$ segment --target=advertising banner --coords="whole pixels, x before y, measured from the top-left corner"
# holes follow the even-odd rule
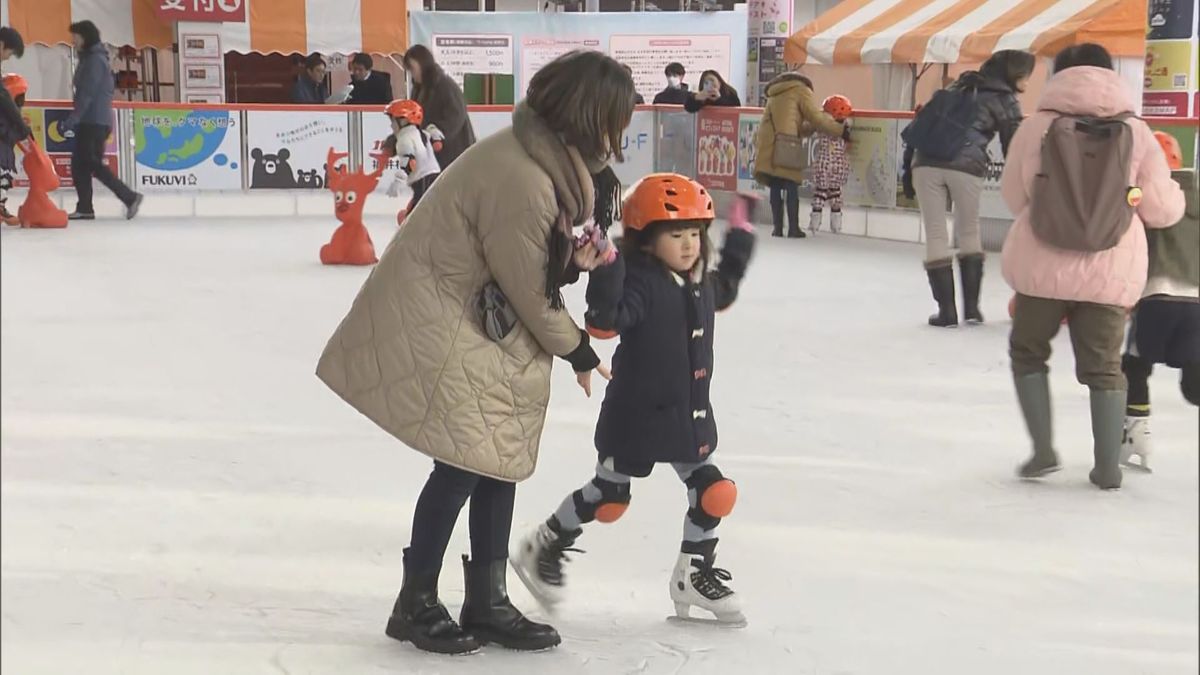
[[[27,107],[22,110],[22,114],[34,132],[34,138],[46,151],[60,179],[60,189],[73,187],[74,183],[71,179],[71,155],[75,145],[74,134],[66,130],[65,123],[71,112],[68,108],[45,108]],[[110,134],[105,149],[104,162],[113,173],[117,174],[119,170],[118,151],[115,134]],[[29,187],[21,168],[21,157],[18,151],[17,164],[17,172],[14,182],[14,187]],[[115,113],[110,127],[116,129]]]
[[[709,107],[702,110],[697,116],[697,159],[696,174],[698,182],[712,190],[736,191],[738,186],[737,159],[737,151],[739,124],[739,113],[737,109],[714,107]]]
[[[348,117],[347,113],[327,112],[251,111],[247,113],[247,141],[250,159],[250,189],[324,189],[327,182],[327,154],[331,146],[336,152],[347,153],[349,148]]]
[[[626,161],[613,163],[613,169],[623,185],[628,186],[654,172],[655,152],[655,127],[654,113],[650,111],[635,111],[631,122],[624,135],[621,148]]]
[[[852,142],[848,148],[848,158],[851,171],[849,179],[843,193],[846,202],[861,206],[886,207],[891,208],[897,206],[897,124],[897,119],[859,119],[854,121],[852,131]]]
[[[543,67],[566,53],[577,50],[604,51],[604,41],[599,36],[531,36],[522,38],[521,61],[521,92],[526,91],[534,74]]]
[[[738,185],[740,190],[751,190],[760,188],[754,180],[754,168],[757,150],[756,137],[762,118],[762,114],[754,113],[741,113],[739,119],[737,157]]]
[[[221,22],[242,23],[246,22],[246,0],[152,0],[155,13],[160,20],[166,22],[190,21],[203,22]]]
[[[435,34],[433,38],[432,51],[437,62],[443,69],[445,73],[456,81],[461,88],[465,85],[465,74],[514,74],[514,52],[512,35],[492,34]]]
[[[1195,24],[1196,0],[1149,0],[1148,7],[1148,22],[1149,32],[1147,38],[1151,40],[1164,40],[1187,39],[1192,37]]]
[[[142,191],[199,191],[240,190],[242,186],[242,173],[240,161],[242,151],[238,113],[220,110],[137,109],[133,111],[135,162],[135,189]]]

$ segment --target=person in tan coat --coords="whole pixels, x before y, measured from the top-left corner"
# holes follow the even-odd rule
[[[601,255],[593,243],[576,248],[571,229],[593,218],[602,228],[611,222],[620,186],[607,162],[611,155],[621,159],[621,138],[633,115],[634,84],[621,64],[598,52],[572,52],[547,65],[532,78],[526,99],[515,109],[512,126],[471,147],[435,182],[389,245],[321,356],[316,373],[330,388],[360,412],[407,445],[433,458],[434,467],[415,508],[411,543],[404,556],[404,581],[385,633],[429,651],[464,654],[492,641],[513,649],[541,650],[560,643],[554,628],[527,621],[507,598],[505,578],[516,483],[534,473],[549,395],[552,358],[568,360],[589,396],[592,370],[608,376],[583,332],[564,308],[560,287],[600,263]],[[472,560],[465,559],[466,597],[457,626],[437,597],[438,574],[458,514],[469,497]],[[483,313],[479,306],[482,297],[494,311]]]
[[[777,77],[768,85],[765,112],[756,137],[755,179],[770,188],[770,201],[774,225],[773,236],[783,236],[784,198],[786,193],[789,238],[804,238],[805,234],[799,225],[799,185],[803,179],[801,170],[779,165],[776,160],[776,139],[778,135],[801,137],[811,135],[814,131],[849,140],[849,125],[835,120],[823,111],[815,96],[811,80],[798,73],[786,73]]]

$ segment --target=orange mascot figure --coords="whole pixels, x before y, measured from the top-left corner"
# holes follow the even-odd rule
[[[320,261],[327,265],[369,265],[377,262],[373,243],[363,223],[362,217],[366,199],[375,189],[387,163],[386,157],[379,160],[377,169],[369,174],[362,171],[350,172],[345,165],[335,166],[337,162],[347,157],[347,153],[337,153],[331,148],[328,154],[328,187],[335,195],[335,216],[341,224],[335,231],[330,242],[320,249]]]
[[[69,222],[66,211],[58,207],[49,197],[49,193],[59,188],[60,181],[47,154],[32,138],[18,142],[18,146],[23,154],[23,167],[29,181],[29,190],[24,203],[19,207],[17,217],[21,228],[65,228]]]

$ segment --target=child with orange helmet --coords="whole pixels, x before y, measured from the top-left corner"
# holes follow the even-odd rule
[[[18,218],[7,209],[7,194],[12,188],[16,170],[15,144],[32,135],[19,110],[23,107],[29,84],[22,76],[14,74],[3,75],[3,88],[17,109],[0,116],[0,221],[7,225],[18,225]]]
[[[1194,405],[1200,405],[1200,214],[1197,207],[1198,184],[1196,171],[1183,170],[1183,155],[1177,140],[1167,133],[1159,131],[1154,134],[1163,151],[1175,179],[1182,187],[1187,200],[1183,220],[1166,229],[1147,229],[1148,249],[1148,278],[1142,297],[1132,311],[1126,350],[1122,360],[1122,370],[1128,383],[1123,442],[1118,461],[1126,467],[1148,471],[1151,451],[1149,378],[1156,363],[1180,369],[1180,386],[1185,399]]]
[[[399,222],[412,210],[440,173],[440,167],[435,154],[440,148],[445,136],[433,124],[423,127],[424,115],[422,107],[415,101],[402,99],[391,102],[385,109],[385,114],[390,118],[393,132],[384,143],[385,151],[392,157],[397,169],[395,176],[387,191],[388,196],[397,197],[406,184],[413,195],[407,205],[398,215]]]
[[[656,174],[645,177],[632,189],[623,203],[623,235],[616,260],[589,273],[587,331],[597,337],[620,337],[594,438],[599,457],[593,478],[566,498],[552,515],[519,543],[512,557],[514,568],[536,598],[550,609],[561,600],[564,589],[563,564],[586,523],[596,520],[606,524],[620,518],[631,502],[631,478],[648,476],[657,464],[669,463],[687,488],[690,507],[686,513],[681,551],[670,580],[670,593],[679,618],[689,618],[692,606],[713,613],[721,623],[744,623],[739,598],[726,583],[732,578],[727,571],[714,567],[717,524],[733,510],[737,489],[712,460],[718,439],[709,396],[713,367],[714,314],[733,304],[755,243],[749,223],[752,198],[740,196],[730,216],[730,226],[716,269],[710,269],[709,228],[715,216],[711,195],[696,182],[678,174]]]
[[[844,137],[835,137],[817,133],[814,142],[814,189],[811,203],[810,230],[815,234],[821,227],[825,205],[829,205],[831,213],[830,228],[833,233],[840,233],[842,223],[843,190],[848,180],[850,171],[847,153],[847,143]],[[840,123],[845,123],[854,112],[848,97],[834,94],[823,101],[823,110]]]

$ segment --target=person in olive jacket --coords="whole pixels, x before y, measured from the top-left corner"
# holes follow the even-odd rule
[[[476,138],[461,88],[437,63],[428,48],[422,45],[415,45],[406,52],[403,60],[405,67],[414,83],[410,98],[417,101],[424,111],[425,121],[437,127],[445,136],[441,151],[436,153],[439,164],[444,172],[468,148],[476,142]]]

